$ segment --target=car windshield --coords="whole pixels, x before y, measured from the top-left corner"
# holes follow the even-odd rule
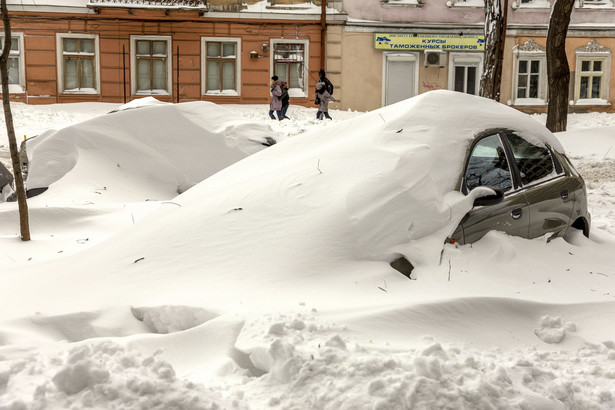
[[[465,174],[465,179],[468,190],[471,190],[479,186],[495,186],[500,188],[504,191],[509,191],[512,187],[512,182],[510,170],[503,146],[498,135],[494,134],[486,137],[477,142],[472,151]]]

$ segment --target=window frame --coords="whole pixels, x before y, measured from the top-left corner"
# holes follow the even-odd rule
[[[241,38],[225,37],[201,37],[201,58],[202,62],[201,69],[201,94],[208,96],[241,96],[241,66],[242,62],[241,58],[242,54],[241,47]],[[221,90],[217,92],[207,89],[207,64],[208,60],[207,51],[207,43],[213,43],[211,42],[221,43],[235,43],[235,55],[234,59],[235,65],[235,83],[234,92],[230,92],[229,90]],[[224,61],[224,57],[219,56],[220,61]],[[220,83],[222,88],[222,77]],[[227,60],[231,60],[228,57]]]
[[[133,95],[172,95],[174,85],[172,81],[172,37],[170,36],[142,35],[131,35],[130,40],[131,50],[130,54],[131,64],[131,91]],[[142,40],[147,41],[166,41],[166,62],[165,66],[166,70],[166,89],[158,89],[138,90],[137,77],[137,42]]]
[[[98,34],[78,33],[56,33],[56,40],[58,79],[58,90],[59,94],[100,94],[100,67],[99,38]],[[64,49],[64,39],[68,38],[77,39],[89,39],[94,40],[94,50],[92,54],[92,58],[94,66],[93,74],[94,76],[94,88],[65,89],[65,70],[64,57],[72,54],[65,54]],[[81,53],[72,53],[75,55],[79,55]]]
[[[11,50],[9,53],[9,58],[18,58],[19,84],[9,84],[9,94],[18,94],[25,93],[25,67],[24,44],[24,36],[23,32],[11,32],[11,38],[17,38],[19,48],[17,52]],[[4,44],[4,33],[1,33],[0,36],[0,53]]]
[[[516,191],[519,187],[517,178],[515,174],[516,170],[510,162],[510,148],[507,143],[508,142],[503,136],[501,131],[491,130],[493,131],[486,131],[476,138],[474,140],[468,150],[461,178],[462,178],[461,187],[461,192],[465,195],[469,194],[471,191],[468,186],[467,177],[468,169],[471,161],[470,160],[477,146],[484,140],[491,137],[496,137],[498,140],[504,151],[506,161],[509,169],[511,189],[503,190],[505,196]],[[477,185],[474,189],[479,186],[485,186],[483,185]]]
[[[482,74],[482,70],[484,55],[483,53],[472,53],[450,52],[449,57],[448,90],[455,90],[455,67],[460,66],[468,67],[469,66],[477,66],[476,75],[476,93],[473,95],[478,95],[480,91],[480,79]],[[466,78],[464,76],[464,82],[466,90],[467,90]],[[465,90],[464,93],[468,93]]]
[[[308,97],[310,91],[308,86],[309,72],[309,61],[310,57],[309,46],[309,39],[270,39],[270,77],[274,75],[276,62],[275,56],[276,44],[303,44],[303,66],[302,70],[303,80],[302,89],[294,88],[289,88],[289,96],[295,98],[303,98]]]
[[[513,48],[513,63],[512,100],[512,105],[548,105],[548,77],[546,71],[547,67],[546,56],[546,48],[534,42],[531,38],[524,45],[518,45]],[[524,97],[518,97],[519,79],[519,65],[520,61],[529,61],[530,72],[527,73],[528,77],[528,82],[531,74],[531,61],[538,61],[540,67],[539,71],[538,92],[538,98]]]
[[[574,105],[591,105],[604,106],[609,105],[609,90],[611,51],[607,48],[602,46],[592,39],[587,46],[581,47],[575,50],[576,57],[575,68]],[[602,62],[601,88],[601,94],[599,98],[581,98],[581,77],[585,76],[581,70],[583,61],[598,61]]]

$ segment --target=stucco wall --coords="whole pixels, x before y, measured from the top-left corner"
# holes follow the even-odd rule
[[[342,38],[342,61],[341,84],[343,88],[343,100],[341,108],[362,111],[367,111],[380,108],[382,96],[383,65],[382,58],[382,52],[374,49],[374,37],[372,33],[345,32]]]

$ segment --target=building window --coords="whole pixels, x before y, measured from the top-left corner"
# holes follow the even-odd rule
[[[99,94],[100,85],[99,76],[98,35],[80,34],[57,34],[57,39],[59,79],[58,83],[59,93]]]
[[[474,95],[478,94],[480,82],[480,78],[483,58],[482,53],[450,53],[449,78],[449,89],[456,91]]]
[[[131,73],[132,81],[132,90],[134,94],[149,95],[169,95],[172,93],[171,68],[171,38],[159,36],[131,36],[132,51],[131,54],[132,69]]]
[[[25,73],[23,51],[23,33],[13,33],[11,36],[11,42],[8,60],[9,93],[24,93],[24,74]],[[0,35],[0,53],[4,47],[5,37]]]
[[[539,59],[527,59],[521,58],[518,60],[517,71],[517,90],[516,97],[517,99],[532,98],[538,98],[540,93],[541,62]]]
[[[272,56],[273,74],[278,76],[280,80],[288,83],[289,87],[289,95],[292,97],[305,97],[307,89],[308,55],[309,57],[308,42],[299,40],[274,40],[272,47]]]
[[[575,104],[580,104],[603,105],[608,104],[608,83],[610,67],[611,54],[609,49],[600,45],[593,39],[587,46],[576,49],[575,96]]]
[[[581,69],[579,75],[579,99],[599,98],[603,98],[604,66],[604,61],[601,59],[581,59],[580,62]]]
[[[546,51],[544,47],[536,43],[531,39],[522,45],[518,45],[513,48],[514,68],[513,91],[513,105],[547,105],[547,99]]]
[[[203,94],[212,95],[240,95],[240,90],[241,44],[240,39],[226,38],[202,38],[202,54],[205,60],[202,74]]]

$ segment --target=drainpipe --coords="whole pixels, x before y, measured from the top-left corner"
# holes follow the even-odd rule
[[[325,57],[326,51],[325,53],[326,33],[327,29],[326,22],[326,0],[321,0],[321,37],[320,41],[321,49],[320,61],[321,69],[325,70]]]

